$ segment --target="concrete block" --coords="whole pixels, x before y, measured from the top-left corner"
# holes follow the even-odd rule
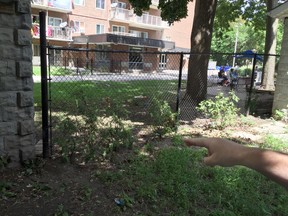
[[[17,93],[17,103],[19,107],[29,107],[34,105],[34,103],[33,92],[31,91],[27,91],[29,92],[21,92]]]
[[[33,147],[22,147],[21,149],[20,147],[19,154],[19,158],[21,163],[26,162],[24,161],[30,160],[34,158],[35,158],[35,148]]]
[[[14,35],[13,31],[14,33],[13,29],[9,28],[0,28],[0,43],[7,44],[13,44],[14,42]]]
[[[16,32],[16,41],[18,45],[27,46],[27,45],[31,45],[32,39],[31,30],[19,29]]]
[[[31,13],[31,7],[30,0],[20,0],[22,1],[18,1],[16,5],[16,11],[19,13]]]
[[[15,76],[16,74],[16,65],[15,61],[11,60],[0,60],[0,77],[7,76]]]
[[[15,107],[6,107],[2,108],[2,117],[4,122],[9,122],[14,120],[21,121],[27,120],[34,119],[34,107],[17,108]]]
[[[5,136],[4,139],[4,150],[7,152],[9,152],[13,150],[18,150],[20,147],[20,137],[18,136]]]
[[[26,135],[33,134],[35,131],[34,122],[31,118],[31,120],[27,120],[19,122],[18,123],[18,127],[19,131],[18,132],[19,135]]]
[[[32,63],[31,61],[19,61],[21,62],[17,62],[17,76],[22,78],[23,77],[31,77],[33,73],[33,69],[31,68],[33,68]]]
[[[33,91],[33,83],[34,85],[33,77],[28,77],[30,78],[23,78],[22,81],[22,89],[25,91]]]
[[[18,79],[15,77],[3,77],[1,78],[0,76],[0,91],[21,91],[23,88],[22,79]]]
[[[31,61],[32,63],[32,57],[33,53],[32,50],[32,46],[28,45],[28,46],[23,47],[22,52],[22,56],[21,56],[22,58],[20,59],[16,59],[18,60]]]
[[[31,30],[32,23],[32,19],[30,14],[12,15],[8,14],[4,14],[0,13],[0,27],[9,27],[19,29],[24,29]]]
[[[16,93],[14,92],[0,92],[0,106],[4,106],[15,107],[17,106],[17,100]]]
[[[28,134],[30,135],[21,136],[20,139],[20,147],[35,147],[36,142],[35,135],[33,134]]]
[[[0,136],[12,135],[16,135],[17,133],[17,123],[15,122],[0,122]]]
[[[28,91],[33,91],[33,79],[32,77],[28,78],[24,78],[22,79],[14,77],[0,77],[0,91],[23,91],[21,90]]]
[[[0,55],[0,59],[15,60],[22,60],[23,50],[22,51],[21,47],[17,47],[13,45],[5,44],[0,44],[0,51],[1,49]],[[1,20],[1,16],[0,18]]]

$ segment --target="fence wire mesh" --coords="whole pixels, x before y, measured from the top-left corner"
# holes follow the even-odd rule
[[[162,52],[114,51],[99,50],[77,49],[49,47],[49,78],[50,82],[49,87],[51,119],[51,125],[55,129],[63,117],[69,115],[79,116],[97,110],[98,115],[116,115],[125,118],[126,120],[140,122],[145,125],[150,124],[156,116],[150,116],[153,108],[153,101],[157,100],[161,103],[167,103],[173,112],[177,112],[178,107],[178,120],[183,123],[189,123],[199,115],[196,109],[196,103],[187,92],[189,58],[193,58],[196,56],[189,53],[180,53]],[[237,60],[241,65],[246,64],[247,69],[237,71],[238,73],[237,83],[235,85],[225,84],[223,78],[219,78],[220,67],[216,67],[216,62],[210,61],[208,71],[195,71],[194,79],[205,74],[205,80],[199,85],[205,88],[207,99],[214,99],[217,94],[222,93],[227,96],[232,89],[240,99],[237,105],[243,115],[246,111],[248,97],[251,96],[251,83],[253,88],[261,85],[261,74],[256,71],[252,74],[253,56]],[[225,75],[230,79],[231,64],[236,55],[230,54],[209,54],[209,59],[221,59],[217,62],[224,67]],[[62,134],[61,130],[57,130],[58,132],[53,133],[53,140]],[[257,61],[254,65],[262,68],[262,61]]]

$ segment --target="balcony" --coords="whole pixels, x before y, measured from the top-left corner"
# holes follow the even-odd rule
[[[63,28],[56,26],[48,26],[46,31],[46,35],[47,39],[53,40],[64,41],[72,41],[72,29],[67,27]],[[33,38],[39,38],[40,36],[40,29],[38,24],[33,24],[32,30],[32,34]]]
[[[141,15],[143,16],[133,16],[133,19],[130,20],[130,26],[144,28],[155,30],[160,29],[167,28],[168,26],[168,24],[162,20],[163,19],[159,16],[155,16],[146,14]]]
[[[151,3],[150,8],[157,9],[158,9],[159,1],[160,0],[152,0]]]
[[[111,8],[110,15],[110,19],[114,21],[124,22],[129,23],[130,21],[130,17],[133,16],[133,12],[129,10],[121,8]]]
[[[31,6],[33,8],[44,10],[60,12],[61,13],[68,13],[72,12],[72,8],[71,1],[69,0],[33,0]]]
[[[100,43],[98,44],[105,43],[122,44],[129,45],[158,48],[165,49],[174,49],[175,47],[175,43],[170,41],[166,41],[153,39],[136,37],[131,34],[125,33],[117,34],[117,31],[116,33],[112,33],[93,35],[74,37],[74,43],[78,44],[95,43]]]
[[[129,23],[130,26],[148,29],[155,30],[163,29],[168,27],[168,26],[167,22],[164,22],[160,16],[155,16],[147,14],[143,14],[142,16],[136,16],[133,11],[134,10],[129,10],[121,8],[111,8],[110,15],[110,20],[115,21]]]

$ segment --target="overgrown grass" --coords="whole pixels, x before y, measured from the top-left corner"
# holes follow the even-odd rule
[[[216,167],[212,168],[205,166],[201,163],[205,151],[185,148],[177,148],[173,147],[160,150],[153,158],[145,156],[141,156],[134,160],[130,167],[125,166],[114,178],[110,176],[110,182],[121,185],[124,195],[134,202],[129,204],[131,212],[135,206],[135,209],[142,209],[141,214],[146,215],[221,215],[225,216],[230,215],[288,215],[288,197],[287,193],[283,188],[267,179],[263,176],[253,171],[243,167],[225,168]],[[124,201],[128,198],[122,197]]]
[[[270,134],[265,137],[264,144],[261,145],[262,148],[266,148],[276,150],[276,151],[287,152],[288,154],[288,139],[280,138]]]
[[[151,102],[153,97],[158,97],[169,100],[170,99],[172,103],[176,103],[177,81],[140,80],[142,81],[129,81],[125,82],[101,81],[93,82],[89,81],[75,82],[59,82],[51,83],[50,88],[53,107],[65,110],[72,108],[75,106],[77,100],[85,99],[92,105],[98,106],[104,100],[108,101],[113,100],[123,104],[128,103],[137,106],[141,105],[144,106]],[[41,83],[34,83],[34,101],[36,106],[41,103]]]
[[[130,156],[117,170],[101,172],[97,171],[97,177],[110,184],[112,190],[119,190],[119,198],[123,200],[128,215],[149,215],[224,215],[257,215],[288,215],[288,195],[284,189],[256,172],[243,167],[225,168],[216,167],[212,168],[203,165],[201,161],[206,151],[184,147],[181,136],[175,135],[172,140],[173,147],[163,148],[155,152],[152,139],[146,146],[147,154],[140,154],[134,157]],[[177,86],[177,81],[152,81],[142,81],[118,82],[77,82],[51,83],[52,99],[52,106],[59,112],[65,112],[72,116],[76,115],[75,111],[80,103],[95,109],[119,108],[116,104],[120,102],[124,109],[131,110],[132,106],[147,106],[151,101],[151,95],[160,95],[160,99],[175,98]],[[268,136],[264,146],[279,150],[283,149],[284,143],[272,136]],[[40,105],[40,84],[36,83],[34,87],[34,97],[36,105]],[[88,130],[77,133],[89,137]]]

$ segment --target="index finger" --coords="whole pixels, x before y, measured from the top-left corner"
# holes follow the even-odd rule
[[[208,148],[209,145],[207,141],[207,138],[184,138],[184,141],[187,146],[192,146],[203,147]]]

